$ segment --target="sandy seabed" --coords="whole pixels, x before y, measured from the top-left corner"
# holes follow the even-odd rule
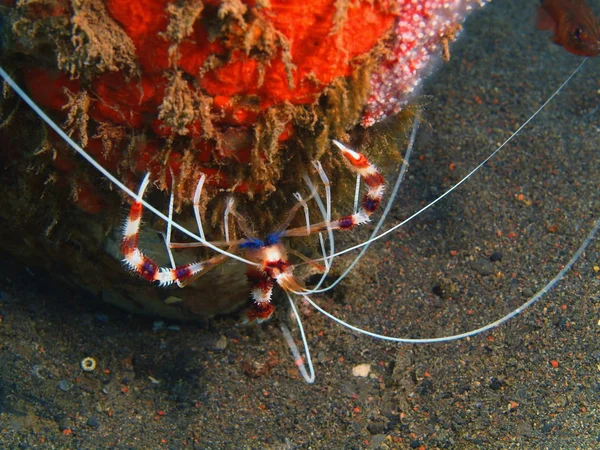
[[[254,328],[236,327],[236,316],[221,317],[201,324],[177,324],[179,329],[153,331],[153,320],[113,310],[52,283],[52,273],[36,273],[4,257],[0,264],[0,448],[139,449],[166,448],[255,449],[471,448],[586,449],[600,446],[600,347],[600,238],[596,238],[566,277],[535,305],[502,327],[467,340],[431,345],[395,345],[351,333],[301,304],[317,376],[314,385],[306,385],[297,372],[276,321]],[[599,60],[589,60],[575,77],[530,125],[486,166],[452,194],[407,225],[375,244],[350,277],[328,295],[313,296],[320,305],[355,325],[398,337],[434,337],[464,332],[497,319],[525,302],[566,264],[600,216],[598,195],[600,114]],[[495,1],[471,17],[459,42],[452,47],[452,59],[429,79],[420,102],[426,107],[408,173],[386,226],[399,222],[455,184],[521,125],[582,62],[553,44],[534,27],[535,2],[525,8],[520,0]],[[79,362],[88,355],[98,362],[94,372],[82,372]],[[364,363],[371,366],[367,378],[354,377],[351,369]],[[344,244],[366,237],[368,228],[344,239]],[[339,258],[340,268],[350,260]]]

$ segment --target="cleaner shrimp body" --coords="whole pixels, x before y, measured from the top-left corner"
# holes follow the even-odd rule
[[[328,318],[355,332],[388,341],[400,343],[425,343],[444,342],[476,335],[496,327],[515,316],[542,297],[570,270],[592,240],[600,225],[598,220],[579,249],[556,276],[523,304],[496,320],[468,331],[439,337],[423,338],[407,338],[369,331],[340,318],[321,307],[310,296],[330,290],[347,276],[372,243],[394,232],[444,199],[480,170],[526,127],[569,82],[581,67],[583,62],[559,88],[503,143],[449,189],[404,220],[382,232],[380,231],[396,199],[414,145],[419,119],[415,122],[401,169],[388,197],[385,208],[369,239],[355,245],[336,252],[334,245],[334,231],[351,229],[369,221],[372,214],[378,210],[383,198],[385,180],[379,171],[364,155],[349,149],[339,142],[333,140],[350,168],[367,187],[359,210],[357,194],[355,201],[355,213],[333,220],[331,216],[332,203],[328,177],[317,161],[315,167],[325,191],[325,205],[310,177],[304,176],[310,194],[305,200],[299,193],[295,195],[297,202],[288,215],[288,219],[264,239],[259,239],[251,235],[243,217],[236,212],[233,200],[229,200],[223,218],[225,233],[225,242],[207,242],[203,232],[199,201],[204,179],[198,180],[194,201],[194,212],[197,218],[198,236],[173,220],[173,195],[167,216],[142,198],[149,183],[149,175],[145,177],[137,193],[132,191],[100,165],[76,143],[37,106],[1,68],[0,74],[29,106],[74,149],[118,187],[134,199],[124,227],[121,248],[126,266],[145,279],[165,286],[175,283],[182,287],[231,257],[247,264],[247,278],[250,284],[254,303],[244,316],[244,322],[261,322],[270,318],[275,310],[270,297],[275,285],[280,286],[289,299],[291,308],[297,320],[304,347],[305,357],[302,357],[290,332],[284,324],[280,327],[298,367],[307,382],[312,383],[315,377],[307,339],[292,297],[299,296]],[[294,274],[294,265],[290,263],[283,239],[308,235],[319,234],[323,256],[320,260],[308,261],[312,264],[323,263],[325,267],[319,283],[313,289],[305,289]],[[172,266],[161,268],[137,246],[143,207],[163,219],[167,225],[166,245]],[[215,251],[216,255],[204,261],[176,265],[172,252],[174,248],[205,247]],[[321,289],[335,258],[355,250],[361,250],[359,254],[332,284]],[[317,202],[323,219],[317,223],[311,223],[306,205],[313,199]],[[230,240],[228,229],[231,216],[245,235],[242,240]],[[287,228],[300,208],[305,208],[306,226]],[[185,243],[170,242],[173,227],[191,238],[193,242]],[[330,243],[327,250],[324,235]]]
[[[233,221],[244,235],[244,239],[234,240],[226,237],[224,242],[211,242],[204,236],[198,203],[203,183],[199,179],[194,202],[198,228],[197,234],[173,221],[171,206],[168,215],[157,209],[142,198],[150,179],[145,179],[137,193],[132,191],[100,165],[68,136],[1,70],[0,74],[55,132],[121,190],[134,199],[126,222],[121,249],[128,267],[147,280],[163,285],[177,284],[183,286],[227,259],[237,259],[246,265],[253,303],[245,317],[248,322],[261,322],[272,316],[274,308],[271,302],[271,294],[275,286],[280,286],[290,299],[290,305],[299,321],[293,298],[300,298],[310,303],[321,313],[354,332],[393,342],[408,343],[423,343],[444,342],[476,335],[500,325],[532,305],[569,272],[594,237],[600,222],[596,221],[587,236],[579,232],[579,249],[560,253],[553,262],[561,266],[552,277],[545,273],[547,282],[526,291],[520,287],[513,292],[527,297],[523,303],[493,310],[482,299],[474,300],[479,309],[468,309],[470,317],[478,317],[478,326],[468,326],[452,323],[432,337],[414,337],[415,333],[389,325],[400,310],[408,321],[428,320],[437,325],[446,318],[433,307],[423,314],[418,306],[399,304],[396,295],[399,290],[410,292],[403,284],[385,291],[378,283],[376,291],[367,301],[379,302],[382,296],[388,296],[379,316],[367,314],[358,306],[356,316],[348,318],[345,311],[332,313],[315,301],[316,296],[325,292],[346,278],[360,258],[375,241],[393,237],[397,240],[411,237],[412,230],[399,230],[415,218],[432,209],[480,171],[542,111],[571,80],[581,65],[559,87],[545,89],[545,102],[536,91],[537,110],[519,126],[514,126],[515,132],[491,153],[484,157],[477,156],[479,162],[466,169],[464,165],[452,173],[457,181],[440,195],[436,191],[433,200],[423,195],[428,201],[406,214],[404,219],[384,229],[384,220],[398,211],[391,212],[406,167],[405,163],[395,183],[391,182],[383,198],[384,180],[371,162],[365,163],[360,154],[336,143],[353,170],[367,187],[367,193],[358,212],[335,220],[331,217],[331,202],[326,174],[317,168],[327,199],[322,202],[310,178],[306,177],[308,196],[303,199],[298,193],[297,203],[290,212],[291,217],[302,210],[308,201],[320,202],[321,220],[312,224],[308,218],[304,227],[288,228],[290,223],[286,221],[262,239],[252,236],[231,201],[222,222]],[[323,256],[310,264],[323,264],[325,269],[316,287],[308,289],[297,279],[290,258],[294,256],[284,245],[284,239],[313,234],[320,237]],[[167,225],[166,241],[172,267],[161,268],[138,247],[142,209],[149,211],[164,220]],[[342,250],[334,249],[333,232],[365,223],[379,209],[383,210],[371,233],[371,237]],[[302,323],[297,322],[304,342],[304,358],[286,326],[281,328],[299,368],[307,381],[311,382],[315,379]],[[207,247],[216,253],[205,261],[176,265],[172,254],[173,248]],[[362,271],[368,277],[384,271],[405,271],[405,262],[384,264],[385,250],[379,250]],[[359,254],[335,281],[325,288],[321,287],[335,259],[358,249]],[[439,291],[455,305],[459,304],[452,283],[441,279]],[[191,242],[175,243],[170,240],[171,228],[176,228],[190,238]],[[525,189],[520,189],[513,197],[519,205],[530,205]],[[512,231],[503,231],[498,225],[497,238],[515,239]],[[415,125],[404,160],[408,162],[416,134]],[[499,280],[506,276],[484,267],[480,273],[490,273]],[[487,293],[490,298],[495,296],[495,284],[489,283]],[[555,169],[539,165],[539,172],[551,172]],[[415,282],[421,282],[422,273],[413,273]],[[458,253],[455,246],[439,251]],[[527,154],[520,154],[524,164],[529,163]],[[534,269],[551,266],[547,260]],[[491,217],[490,228],[501,218]],[[414,252],[406,252],[405,258],[414,258]],[[310,374],[305,370],[304,359],[308,363]],[[510,274],[516,285],[518,275]],[[379,203],[387,201],[384,208],[379,208]],[[378,327],[381,332],[367,331]],[[457,263],[450,260],[446,266]],[[484,205],[493,211],[494,206]],[[462,176],[455,175],[462,169]],[[547,229],[556,229],[550,224]],[[229,225],[223,228],[228,233]],[[521,182],[525,186],[530,180]],[[497,195],[490,190],[489,195]]]
[[[298,202],[287,215],[286,221],[263,239],[252,237],[245,219],[235,210],[233,198],[229,199],[224,215],[226,254],[220,254],[205,261],[175,266],[171,252],[171,248],[183,248],[197,246],[193,243],[170,243],[172,207],[169,212],[168,228],[166,234],[168,251],[174,266],[170,268],[161,268],[138,248],[139,235],[143,206],[141,201],[149,182],[149,174],[144,178],[135,201],[132,205],[123,229],[121,248],[126,266],[146,280],[166,286],[176,283],[182,287],[225,261],[230,253],[241,254],[248,265],[247,276],[254,303],[245,316],[245,322],[263,322],[271,317],[275,308],[271,302],[273,287],[277,285],[287,292],[298,292],[304,289],[293,273],[294,266],[289,263],[286,249],[282,241],[286,237],[303,236],[335,230],[348,230],[368,222],[370,217],[378,208],[382,200],[385,181],[378,169],[363,155],[352,150],[337,141],[333,141],[340,151],[349,168],[359,176],[367,186],[361,205],[361,210],[332,221],[329,182],[321,165],[316,161],[314,165],[326,189],[328,206],[323,221],[315,224],[310,223],[309,214],[306,202],[299,193],[294,194]],[[198,181],[194,199],[194,208],[199,234],[203,235],[203,227],[198,204],[205,178],[204,174]],[[245,239],[234,241],[229,239],[229,221],[230,215],[235,219],[239,227],[246,235]],[[301,207],[305,209],[306,227],[287,228]],[[309,200],[318,194],[309,178],[305,177],[307,183],[312,190]]]
[[[315,378],[308,343],[291,295],[298,296],[328,318],[354,332],[390,342],[414,344],[425,344],[445,342],[471,337],[495,328],[511,319],[539,300],[571,270],[592,240],[600,227],[600,219],[596,222],[579,248],[552,279],[531,295],[525,302],[498,318],[468,331],[440,336],[420,338],[412,337],[399,337],[383,333],[376,333],[342,319],[323,308],[310,297],[316,294],[322,294],[339,284],[351,271],[372,243],[396,231],[444,199],[479,171],[511,142],[554,98],[571,80],[585,63],[581,63],[541,106],[499,146],[449,189],[404,220],[382,232],[380,231],[395,201],[406,170],[414,144],[420,119],[416,118],[401,167],[382,216],[375,226],[370,238],[358,244],[336,252],[333,247],[332,231],[349,229],[369,221],[371,214],[378,209],[383,199],[384,179],[377,169],[362,155],[346,148],[338,142],[334,141],[349,161],[351,167],[368,187],[362,202],[362,211],[333,221],[330,217],[331,200],[327,192],[326,206],[321,206],[324,222],[312,226],[307,218],[306,228],[298,228],[275,232],[265,240],[247,239],[234,244],[247,251],[245,255],[250,261],[248,278],[253,288],[254,307],[247,313],[245,321],[262,321],[268,319],[273,311],[270,298],[273,285],[278,284],[287,295],[293,312],[297,320],[303,341],[308,370],[286,325],[281,326],[286,341],[302,374],[307,382],[312,383]],[[284,249],[279,242],[282,237],[305,236],[328,231],[331,246],[328,252],[322,242],[323,258],[312,263],[324,261],[325,273],[315,288],[307,289],[294,277]],[[354,250],[361,250],[359,254],[332,284],[325,288],[321,288],[334,259]],[[330,184],[321,168],[319,173],[325,187]],[[292,213],[306,203],[297,193],[298,203]],[[311,190],[310,198],[318,196],[313,185],[307,180]],[[171,271],[187,271],[187,267],[179,268],[172,267]],[[391,312],[397,308],[390,304]],[[178,281],[174,274],[171,279]],[[253,273],[257,280],[253,282]]]

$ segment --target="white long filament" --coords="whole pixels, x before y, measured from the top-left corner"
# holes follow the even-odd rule
[[[533,296],[526,302],[508,314],[493,322],[479,328],[466,332],[458,334],[435,338],[403,338],[384,335],[368,331],[350,324],[326,311],[318,305],[306,295],[301,294],[316,310],[337,323],[349,329],[374,338],[398,343],[419,344],[427,344],[448,342],[474,336],[495,328],[511,319],[536,302],[561,280],[577,261],[581,256],[594,237],[600,227],[600,219],[597,219],[596,223],[586,238],[577,251],[561,271]]]
[[[326,270],[316,288],[306,293],[323,292],[338,284],[352,269],[371,243],[395,231],[440,201],[460,186],[484,166],[525,128],[560,92],[583,66],[588,59],[584,59],[581,63],[550,97],[508,138],[495,150],[463,178],[440,196],[401,222],[377,235],[393,203],[389,201],[381,219],[370,239],[362,243],[335,253],[333,233],[329,226],[331,215],[331,200],[328,181],[323,180],[326,186],[326,208],[318,196],[314,197],[328,225],[327,230],[330,243],[330,251],[326,255],[323,240],[322,245]],[[217,252],[247,264],[257,266],[258,264],[219,248],[206,241],[198,218],[199,214],[195,208],[200,236],[196,235],[172,220],[172,197],[168,217],[155,208],[132,191],[97,162],[65,133],[55,122],[50,119],[0,66],[0,75],[25,102],[35,111],[38,116],[78,153],[111,182],[128,195],[138,201],[147,209],[167,223],[167,234],[170,242],[171,225],[188,236]],[[437,338],[414,339],[393,337],[371,332],[352,325],[338,318],[321,308],[304,293],[299,293],[318,311],[341,325],[354,331],[379,339],[401,343],[424,344],[446,342],[476,335],[494,328],[509,320],[536,302],[561,280],[581,256],[597,232],[600,226],[599,218],[593,228],[577,251],[561,271],[530,299],[519,307],[496,321],[474,330],[459,334]],[[325,279],[335,257],[362,248],[361,252],[336,282],[327,288],[319,290],[320,285]],[[310,375],[305,370],[302,374],[309,383],[314,382],[314,371],[304,331],[295,307],[288,294],[290,302],[298,323],[304,344]],[[291,334],[282,330],[288,344]],[[296,355],[291,345],[292,353],[297,361],[299,354],[296,347]],[[148,175],[141,185],[148,184]],[[197,192],[202,188],[199,181]],[[395,186],[394,198],[398,191]],[[194,198],[196,204],[196,194]]]
[[[353,210],[352,212],[353,214],[358,212],[358,205],[360,196],[361,178],[360,174],[357,174],[356,179],[355,195],[354,199]]]
[[[324,255],[320,260],[324,262],[326,268],[315,288],[315,289],[319,289],[321,285],[327,277],[328,275],[334,259],[331,255],[335,254],[335,243],[333,230],[331,229],[330,222],[326,222],[327,228],[327,235],[328,235],[330,251],[328,256]],[[314,191],[314,199],[324,219],[327,217],[327,210],[323,204],[321,199],[314,185],[307,174],[303,174],[303,178],[312,193]],[[324,254],[324,246],[322,233],[319,233],[321,243],[321,247]]]
[[[420,344],[426,344],[446,342],[474,336],[499,326],[514,317],[533,304],[549,291],[557,282],[561,280],[580,257],[594,237],[600,227],[600,219],[598,219],[587,237],[573,256],[561,271],[540,290],[526,302],[508,314],[493,322],[476,329],[463,333],[436,338],[427,338],[417,339],[394,337],[371,332],[352,325],[336,317],[322,308],[305,294],[309,293],[326,291],[328,288],[321,290],[316,289],[304,292],[296,292],[296,294],[303,296],[312,306],[327,317],[341,325],[352,330],[375,338],[399,343]],[[587,57],[538,109],[507,139],[483,161],[456,184],[439,197],[403,221],[379,235],[375,236],[363,243],[349,248],[332,255],[334,257],[362,247],[366,247],[376,240],[396,230],[432,206],[453,191],[479,170],[529,124],[556,96],[569,82],[581,68],[587,59]],[[343,273],[344,277],[350,271],[351,267]],[[336,280],[337,282],[331,285],[329,289],[340,281]]]
[[[194,195],[193,202],[193,208],[197,225],[198,231],[201,239],[203,240],[205,239],[199,205],[202,190],[207,176],[203,173],[200,178],[197,184]]]
[[[400,228],[439,202],[464,183],[468,179],[484,166],[525,128],[561,91],[580,70],[587,60],[587,57],[579,65],[559,87],[554,92],[520,127],[508,137],[505,141],[464,177],[440,196],[407,218],[391,228],[372,238],[366,241],[343,250],[329,256],[330,258],[340,256],[346,253],[356,250],[384,237]]]
[[[228,245],[230,243],[229,232],[229,217],[231,213],[231,211],[233,207],[234,201],[233,197],[229,197],[227,200],[226,207],[224,213],[224,231],[225,241]]]
[[[308,206],[306,202],[302,197],[300,193],[297,192],[293,194],[296,199],[302,206],[304,211],[306,226],[306,235],[309,236],[311,232],[310,215]]]
[[[289,330],[285,324],[281,324],[280,327],[297,366],[300,372],[307,383],[312,384],[315,379],[315,374],[310,351],[301,319],[290,295],[286,292],[287,297],[298,325],[306,357],[306,361],[309,368],[310,376],[306,370],[305,364],[300,354],[293,338]]]
[[[172,180],[171,187],[171,191],[168,209],[168,218],[166,230],[165,242],[167,251],[172,268],[175,270],[176,266],[172,250],[170,244],[171,244],[172,226],[172,221],[174,201],[174,179],[173,174],[171,171]],[[148,173],[147,177],[150,175]]]

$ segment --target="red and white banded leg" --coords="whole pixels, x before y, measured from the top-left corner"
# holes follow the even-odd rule
[[[364,194],[361,205],[363,210],[350,215],[343,217],[333,222],[331,226],[338,229],[350,229],[357,225],[368,222],[370,217],[379,207],[381,203],[385,189],[385,179],[374,164],[370,163],[368,159],[363,155],[346,147],[337,140],[332,141],[341,151],[349,168],[359,175],[363,181],[368,187],[368,191]]]
[[[243,319],[244,323],[258,322],[259,323],[268,320],[272,315],[275,309],[274,305],[271,302],[272,291],[275,283],[287,292],[296,292],[302,290],[303,287],[293,274],[293,266],[287,260],[285,251],[281,244],[275,244],[255,251],[255,256],[264,262],[261,268],[252,267],[248,267],[246,274],[251,289],[251,293],[254,303],[246,313]]]
[[[274,285],[272,278],[264,272],[254,267],[249,266],[246,273],[247,278],[251,291],[251,296],[254,301],[252,305],[242,316],[242,323],[260,323],[269,319],[275,311],[275,307],[271,302],[272,292]]]
[[[162,286],[166,286],[175,282],[184,283],[198,276],[201,272],[218,264],[224,261],[228,257],[225,255],[218,255],[208,260],[201,262],[196,262],[182,265],[174,268],[160,267],[150,258],[142,253],[138,246],[139,236],[139,231],[143,210],[142,199],[149,182],[149,174],[147,174],[140,187],[135,201],[131,207],[123,229],[123,236],[121,244],[121,252],[124,257],[124,263],[132,270],[148,281],[156,281]]]
[[[313,233],[326,231],[327,229],[338,230],[349,230],[356,226],[369,222],[371,216],[379,207],[381,203],[385,189],[385,179],[374,164],[370,163],[368,159],[362,154],[352,150],[335,140],[332,141],[341,151],[348,166],[351,170],[359,175],[362,180],[367,186],[367,190],[364,195],[361,204],[361,210],[350,215],[345,216],[330,222],[326,221],[316,224],[310,226],[310,232],[306,231],[302,228],[295,228],[287,230],[281,235],[286,236],[302,236]],[[324,175],[323,170],[319,163],[314,166],[323,180]]]

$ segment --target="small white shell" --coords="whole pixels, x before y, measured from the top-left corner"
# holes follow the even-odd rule
[[[358,377],[367,377],[369,374],[371,369],[371,365],[369,364],[362,364],[355,366],[352,370],[353,376]]]

